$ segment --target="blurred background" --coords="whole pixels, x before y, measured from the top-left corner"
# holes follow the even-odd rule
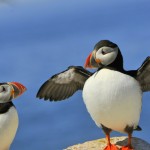
[[[0,82],[11,81],[17,81],[22,83],[27,87],[28,91],[16,101],[15,99],[14,103],[18,111],[20,122],[18,131],[10,150],[61,150],[71,145],[104,137],[102,130],[97,127],[90,117],[86,109],[82,99],[82,92],[80,91],[67,100],[55,103],[36,99],[36,94],[40,86],[51,76],[64,70],[71,65],[84,65],[85,59],[93,49],[94,45],[100,40],[104,39],[108,39],[118,44],[124,57],[124,67],[128,70],[138,68],[150,53],[150,1],[146,0],[128,0],[124,1],[116,0],[111,1],[105,0],[38,0],[0,0]],[[144,129],[140,132],[134,132],[134,136],[144,139],[150,143],[149,129],[150,131],[150,93],[146,92],[143,97],[143,104],[140,122],[140,126]],[[122,136],[118,133],[113,131],[112,136]]]

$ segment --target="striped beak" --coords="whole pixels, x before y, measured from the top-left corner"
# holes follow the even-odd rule
[[[100,66],[100,65],[97,61],[96,63],[95,56],[95,49],[94,51],[90,53],[86,60],[86,61],[84,65],[85,68],[92,68],[90,69],[95,68],[99,68]]]
[[[23,94],[26,90],[27,90],[25,86],[20,83],[16,82],[7,82],[7,84],[9,84],[12,88],[11,94],[12,98],[16,98]]]
[[[91,64],[91,60],[92,54],[91,52],[89,56],[88,56],[84,65],[85,68],[92,68]]]

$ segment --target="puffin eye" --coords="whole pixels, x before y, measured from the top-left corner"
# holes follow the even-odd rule
[[[102,53],[103,55],[107,54],[102,48]]]
[[[0,88],[0,92],[5,92],[6,90],[4,86],[1,86]]]

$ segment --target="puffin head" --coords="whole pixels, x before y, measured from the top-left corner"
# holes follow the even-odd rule
[[[16,98],[22,94],[26,91],[26,87],[20,83],[16,82],[7,82],[5,83],[0,83],[0,103],[6,103],[10,101],[11,101],[11,100]]]
[[[116,65],[118,64],[118,66],[121,65],[123,65],[123,59],[120,51],[118,46],[114,43],[108,40],[102,40],[98,42],[94,47],[94,49],[87,58],[84,66],[86,67],[84,68],[101,68],[107,66],[117,67]]]

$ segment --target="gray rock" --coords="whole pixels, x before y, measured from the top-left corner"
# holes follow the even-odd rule
[[[103,150],[105,148],[106,144],[106,140],[104,139],[97,139],[99,140],[90,141],[80,144],[79,144],[72,146],[69,147],[64,150]],[[141,139],[134,137],[132,139],[132,145],[134,148],[134,150],[150,150],[150,144],[147,142]],[[123,146],[127,145],[127,142],[128,138],[126,137],[115,137],[111,138],[111,143],[116,144],[120,149],[122,145]]]

